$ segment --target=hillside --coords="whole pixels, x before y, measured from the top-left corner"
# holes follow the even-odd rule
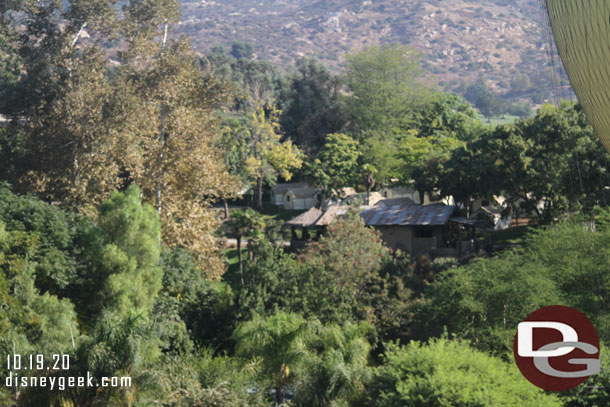
[[[487,79],[491,89],[497,94],[513,98],[523,97],[537,99],[551,96],[551,82],[547,52],[548,36],[544,34],[540,4],[539,0],[367,0],[346,0],[312,1],[305,5],[299,0],[229,0],[215,1],[202,0],[195,2],[183,1],[183,19],[177,31],[191,37],[195,48],[202,53],[217,45],[229,45],[234,41],[245,41],[254,44],[256,58],[269,60],[281,66],[287,66],[302,56],[316,56],[334,69],[341,68],[344,54],[352,49],[374,44],[398,42],[411,45],[422,52],[424,69],[443,87],[462,93],[467,85],[479,78]]]

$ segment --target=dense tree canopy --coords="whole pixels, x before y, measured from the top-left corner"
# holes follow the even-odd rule
[[[372,46],[352,53],[347,56],[347,69],[346,78],[351,97],[347,99],[348,110],[351,116],[351,128],[359,135],[368,131],[399,132],[408,129],[413,122],[413,113],[416,108],[421,106],[426,99],[427,91],[420,83],[421,70],[419,66],[418,57],[415,51],[405,46],[399,45],[391,45],[382,47]]]
[[[516,366],[491,357],[484,353],[471,349],[467,343],[444,339],[432,340],[427,346],[415,341],[404,347],[389,345],[384,356],[384,364],[376,369],[372,386],[374,390],[369,405],[382,407],[403,406],[448,406],[457,405],[480,406],[520,406],[524,404],[553,407],[561,404],[555,395],[548,395],[530,384],[518,371]]]
[[[325,143],[314,159],[306,163],[306,174],[313,180],[313,184],[320,188],[327,197],[335,195],[340,195],[341,188],[355,186],[359,182],[358,172],[360,152],[358,142],[344,134],[328,134],[325,139]]]
[[[589,315],[605,344],[610,340],[609,290],[610,214],[607,209],[608,159],[578,104],[545,105],[531,118],[526,105],[512,107],[525,118],[512,124],[485,126],[461,97],[439,92],[425,82],[416,51],[402,45],[372,46],[348,53],[344,73],[335,73],[313,59],[302,59],[286,72],[258,57],[251,43],[236,41],[202,56],[194,54],[185,38],[175,39],[172,33],[180,6],[176,0],[114,0],[28,1],[11,0],[0,4],[0,188],[0,351],[4,354],[70,354],[70,367],[49,377],[93,375],[96,384],[104,376],[131,377],[133,386],[121,388],[73,388],[67,391],[0,387],[0,404],[10,407],[51,406],[267,407],[273,403],[298,407],[562,405],[581,407],[607,405],[610,383],[604,371],[592,378],[595,387],[575,389],[561,395],[544,394],[528,384],[508,361],[517,324],[533,310],[549,304],[568,304]],[[331,224],[311,230],[304,250],[289,250],[283,222],[296,214],[262,205],[265,188],[293,179],[309,181],[328,197],[349,186],[369,193],[382,186],[405,185],[433,198],[453,197],[467,217],[475,199],[504,198],[504,213],[531,218],[537,224],[508,251],[499,246],[463,259],[434,258],[388,249],[377,231],[365,225],[355,206],[339,212]],[[488,118],[504,109],[482,81],[467,88],[466,97]],[[257,210],[245,207],[237,192],[254,187]],[[528,78],[514,77],[510,89],[515,94],[530,92]],[[0,375],[37,375],[2,364]],[[210,208],[224,200],[224,221]],[[247,256],[242,253],[242,240],[247,240]]]
[[[296,65],[297,72],[291,79],[290,87],[285,108],[281,117],[281,125],[285,132],[298,145],[308,152],[317,152],[324,143],[324,139],[327,134],[338,133],[343,130],[347,123],[347,114],[343,97],[341,97],[342,85],[341,78],[330,72],[324,65],[313,59],[300,59]]]

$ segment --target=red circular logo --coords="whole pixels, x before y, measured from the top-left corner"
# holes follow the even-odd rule
[[[591,375],[599,372],[599,339],[595,328],[586,316],[577,310],[566,306],[555,305],[542,308],[530,314],[524,321],[519,324],[514,340],[513,350],[516,363],[522,374],[533,384],[545,390],[554,391],[564,391],[575,387],[582,383]]]

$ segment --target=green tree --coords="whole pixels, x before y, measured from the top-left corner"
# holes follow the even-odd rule
[[[231,56],[238,60],[243,59],[250,59],[253,53],[253,46],[251,43],[240,41],[234,41],[231,46]]]
[[[445,165],[451,156],[451,152],[465,143],[454,137],[441,135],[423,137],[411,136],[405,139],[402,144],[398,154],[402,158],[403,172],[402,180],[409,181],[414,180],[414,186],[419,193],[420,197],[420,202],[424,202],[424,194],[439,193],[439,187],[444,176],[445,170]],[[448,194],[445,191],[441,191],[443,196]]]
[[[102,242],[99,267],[101,272],[107,276],[102,292],[102,302],[107,310],[116,311],[118,315],[124,317],[131,313],[146,314],[150,312],[161,286],[162,278],[162,270],[159,266],[160,250],[160,224],[158,215],[152,206],[141,202],[140,190],[132,185],[123,193],[115,192],[101,205],[98,224]]]
[[[250,178],[255,181],[256,208],[262,211],[263,182],[274,183],[279,175],[286,180],[291,180],[293,171],[302,168],[302,152],[289,141],[282,142],[279,132],[278,112],[272,105],[267,112],[260,99],[254,101],[250,115],[251,119],[250,126],[247,130],[249,142],[249,153],[245,163],[245,169]]]
[[[153,308],[162,285],[163,270],[159,264],[161,247],[159,213],[150,205],[142,202],[140,190],[133,184],[124,192],[115,192],[100,206],[97,227],[94,232],[97,241],[92,245],[90,275],[87,280],[90,296],[85,324],[88,334],[80,339],[76,351],[75,364],[71,373],[81,375],[90,372],[98,380],[105,376],[131,376],[136,384],[127,390],[109,389],[99,392],[94,388],[81,388],[65,396],[76,405],[93,406],[99,403],[108,404],[113,400],[118,403],[132,403],[147,387],[146,370],[160,357],[160,349],[163,345],[153,320]]]
[[[48,358],[55,353],[72,353],[79,331],[74,305],[66,298],[60,299],[46,291],[43,295],[36,287],[36,263],[31,259],[38,249],[40,242],[35,233],[15,230],[8,231],[0,220],[0,303],[6,310],[0,319],[0,350],[9,355],[19,355],[40,354],[45,355],[45,364],[54,363]],[[27,389],[4,387],[0,392],[0,399],[5,405],[12,406],[18,404],[27,406],[31,391]],[[10,369],[5,363],[0,370],[5,378],[10,375],[28,376],[29,372],[19,369]],[[48,403],[52,395],[47,392],[43,398]]]
[[[342,81],[340,77],[333,74],[323,65],[315,59],[299,59],[296,65],[297,73],[291,78],[290,89],[287,95],[286,105],[280,118],[280,123],[284,132],[300,147],[310,153],[315,154],[324,143],[325,135],[341,132],[347,123],[347,114],[341,93],[342,89]]]
[[[373,380],[369,386],[370,405],[379,407],[402,406],[444,406],[456,405],[481,406],[512,406],[535,405],[553,407],[560,406],[561,402],[556,396],[547,394],[533,386],[524,378],[513,363],[508,363],[470,348],[468,343],[443,339],[435,339],[424,345],[418,342],[413,342],[403,347],[392,344],[387,345],[382,365],[376,369]]]
[[[20,59],[17,51],[13,45],[14,33],[9,27],[4,27],[0,32],[0,114],[9,114],[14,111],[17,99]]]
[[[429,96],[429,100],[420,108],[416,110],[414,127],[417,131],[417,136],[424,138],[429,137],[451,137],[466,142],[475,139],[480,131],[481,127],[480,123],[476,118],[475,112],[468,103],[463,100],[460,96],[449,93],[436,93]]]
[[[302,367],[306,357],[307,347],[310,325],[306,320],[295,314],[279,313],[268,318],[256,317],[250,321],[244,322],[237,327],[234,333],[234,338],[237,344],[236,350],[237,354],[247,358],[261,358],[261,382],[275,390],[275,402],[281,406],[286,400],[286,389],[293,381]]]
[[[235,187],[223,164],[218,142],[216,110],[229,100],[228,87],[208,72],[202,72],[195,64],[195,57],[184,40],[171,40],[170,24],[178,21],[178,5],[177,1],[126,2],[120,9],[110,0],[100,0],[93,3],[85,1],[39,3],[25,2],[2,3],[2,22],[13,28],[20,25],[24,31],[17,45],[26,75],[20,81],[21,115],[26,119],[16,123],[22,127],[28,166],[20,178],[20,185],[46,199],[95,217],[97,207],[115,189],[123,189],[133,182],[140,186],[147,201],[154,204],[163,219],[163,241],[172,247],[183,246],[192,249],[211,276],[218,277],[224,270],[216,245],[211,236],[217,226],[216,219],[207,209],[212,201],[231,194]],[[103,49],[114,41],[124,43],[124,49],[116,57],[121,63],[109,73],[109,57]],[[84,33],[89,35],[89,41],[83,41]],[[14,19],[20,15],[19,25]]]
[[[473,345],[482,349],[502,353],[511,351],[515,328],[530,312],[549,304],[561,303],[562,295],[555,282],[549,275],[540,271],[541,265],[526,257],[512,251],[499,257],[491,259],[478,259],[463,267],[441,273],[435,283],[431,285],[427,292],[428,302],[418,311],[416,319],[417,335],[423,338],[434,335],[439,335],[444,327],[452,334],[470,340]]]
[[[296,406],[319,407],[325,407],[341,405],[348,405],[363,400],[365,395],[365,384],[370,377],[371,369],[368,364],[371,346],[366,336],[372,334],[372,328],[366,323],[355,324],[347,323],[341,326],[335,325],[321,326],[316,336],[312,341],[310,355],[306,363],[305,373],[296,388],[297,393]]]
[[[316,156],[311,161],[306,164],[306,172],[307,176],[313,179],[316,186],[322,190],[325,196],[329,196],[340,195],[341,188],[353,186],[358,182],[358,163],[360,155],[359,146],[359,142],[344,134],[327,134],[324,145]]]
[[[347,55],[347,67],[346,82],[351,95],[346,100],[351,119],[351,128],[360,136],[364,132],[371,130],[377,130],[385,133],[408,130],[413,122],[413,114],[417,107],[421,106],[426,99],[427,91],[420,83],[419,55],[412,49],[402,45],[391,45],[389,46],[371,46]]]
[[[238,260],[242,287],[244,284],[243,262],[241,245],[242,238],[248,238],[248,246],[249,260],[254,261],[254,255],[253,248],[255,241],[262,238],[265,225],[264,219],[260,213],[249,208],[244,211],[239,210],[233,211],[230,218],[226,221],[225,226],[228,236],[237,239],[237,244]]]
[[[503,104],[487,87],[484,81],[479,81],[472,84],[466,89],[465,98],[469,101],[485,116],[489,118],[500,115],[503,111]]]
[[[549,221],[568,211],[581,211],[590,212],[594,205],[606,205],[603,187],[608,184],[608,155],[598,141],[580,106],[566,102],[557,107],[546,105],[540,108],[535,116],[518,124],[523,133],[523,137],[532,144],[527,154],[531,160],[528,172],[529,187],[527,191],[537,203],[544,200],[543,219]]]

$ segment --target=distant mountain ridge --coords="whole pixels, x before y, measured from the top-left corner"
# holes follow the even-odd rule
[[[345,52],[372,44],[399,43],[409,44],[423,53],[423,68],[442,87],[460,93],[471,83],[483,77],[495,93],[509,98],[542,99],[551,97],[551,76],[547,49],[549,39],[544,30],[545,16],[538,0],[340,0],[303,2],[296,0],[208,0],[190,1],[182,0],[182,21],[177,31],[191,37],[194,48],[203,53],[218,44],[230,45],[234,41],[245,41],[253,44],[256,58],[270,61],[285,67],[304,56],[317,57],[334,69],[341,68]]]

